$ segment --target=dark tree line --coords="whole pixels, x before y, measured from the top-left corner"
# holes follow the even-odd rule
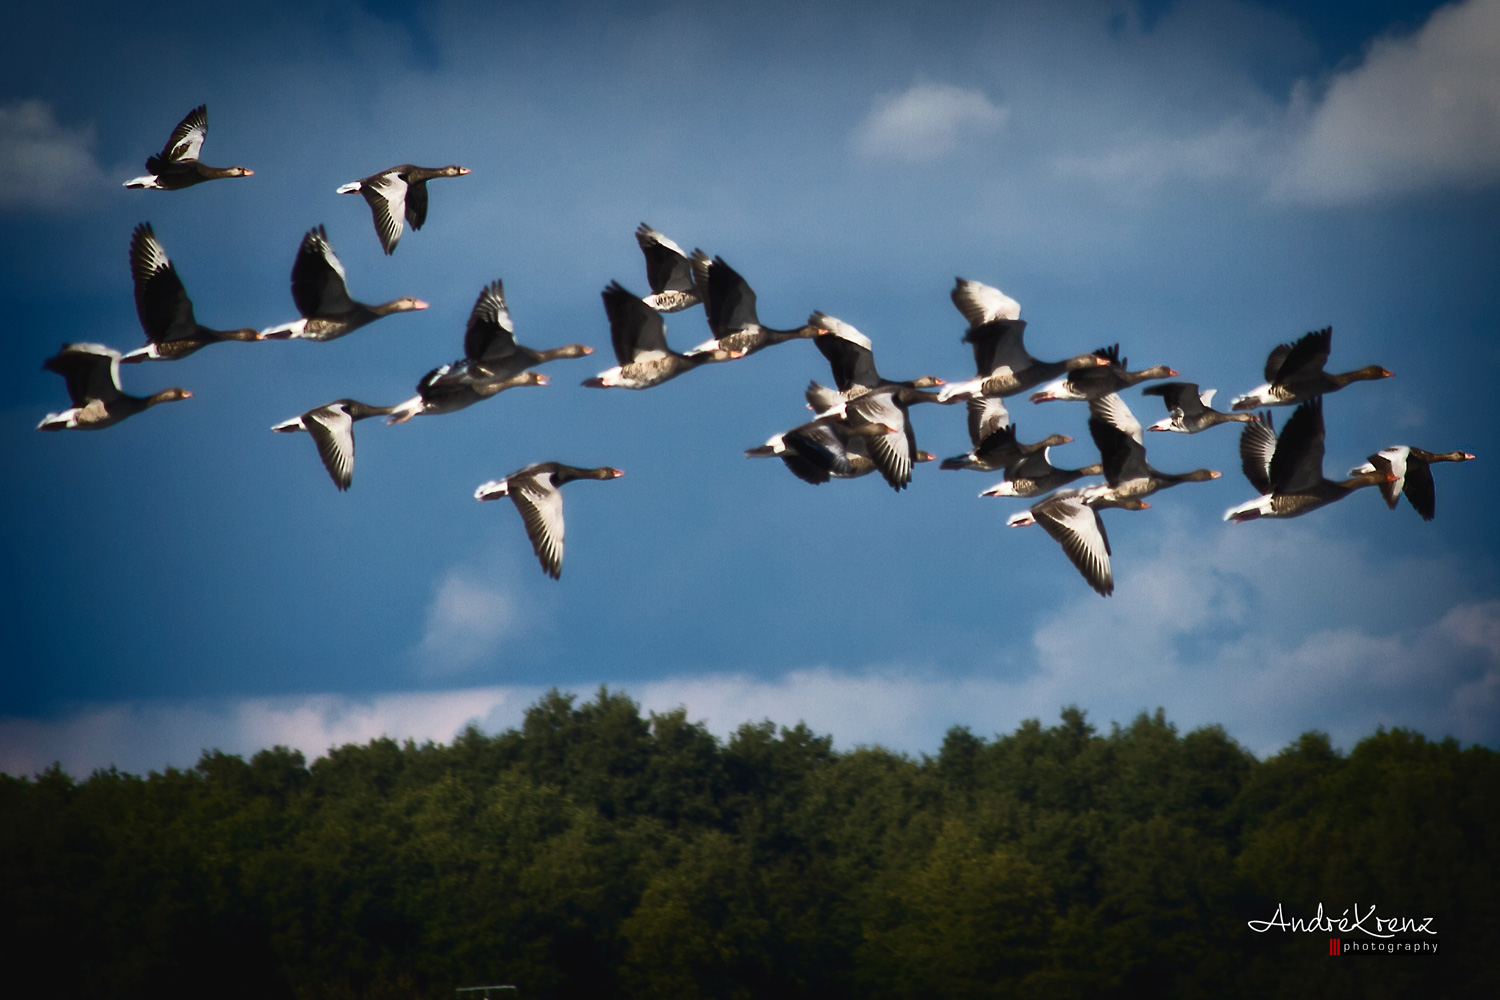
[[[1260,762],[1215,726],[1180,735],[1159,712],[1102,735],[1071,707],[1050,729],[1034,721],[992,741],[955,727],[936,756],[916,760],[873,747],[839,753],[807,728],[748,723],[722,742],[678,711],[645,717],[628,697],[602,689],[587,704],[554,691],[528,710],[522,727],[489,737],[471,728],[448,746],[381,741],[341,747],[313,764],[280,746],[244,759],[206,752],[195,768],[140,777],[103,770],[80,782],[54,768],[32,778],[0,777],[0,924],[13,972],[48,983],[48,995],[141,997],[452,998],[455,986],[514,982],[525,997],[758,998],[781,997],[1318,997],[1500,996],[1500,766],[1493,751],[1381,730],[1342,756],[1318,733]],[[1332,918],[1357,903],[1383,917],[1432,917],[1439,946],[1438,955],[1328,955],[1328,934],[1248,929],[1277,912],[1310,919],[1320,902]]]

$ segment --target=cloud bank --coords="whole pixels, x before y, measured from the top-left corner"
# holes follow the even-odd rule
[[[1454,569],[1441,561],[1399,561],[1291,524],[1272,534],[1254,526],[1207,534],[1173,523],[1156,553],[1127,552],[1135,540],[1116,539],[1119,588],[1109,601],[1086,592],[1016,640],[1035,651],[1031,669],[1019,676],[1000,677],[982,668],[958,677],[906,663],[843,671],[820,665],[774,677],[708,673],[624,684],[600,677],[651,711],[685,710],[722,739],[746,721],[804,722],[843,749],[874,744],[913,754],[936,752],[948,727],[965,724],[982,736],[1010,732],[1027,717],[1053,722],[1062,706],[1077,704],[1102,729],[1160,706],[1183,731],[1217,722],[1252,752],[1268,755],[1309,729],[1323,730],[1345,749],[1380,726],[1412,728],[1434,738],[1451,735],[1467,743],[1500,744],[1500,600],[1452,599]],[[244,755],[280,743],[318,757],[330,747],[380,737],[448,742],[471,722],[492,733],[518,725],[544,688],[516,685],[352,697],[339,695],[192,703],[136,702],[86,707],[58,720],[0,719],[0,772],[28,775],[56,761],[76,776],[113,764],[133,773],[193,764],[206,747]],[[1320,600],[1277,595],[1278,581],[1294,577],[1326,582]],[[1408,592],[1442,598],[1407,614],[1389,609],[1391,580]],[[1350,606],[1368,609],[1363,624],[1351,623]],[[569,686],[583,698],[591,697],[596,683]],[[468,591],[453,606],[468,607]]]
[[[1443,187],[1467,188],[1494,182],[1500,175],[1500,0],[1470,0],[1437,10],[1421,29],[1408,38],[1385,38],[1374,42],[1363,64],[1332,78],[1321,100],[1310,100],[1305,86],[1292,99],[1292,118],[1307,117],[1284,172],[1273,184],[1273,193],[1289,199],[1316,202],[1349,202],[1381,195]]]
[[[1360,64],[1320,80],[1298,80],[1288,101],[1262,121],[1226,120],[1210,132],[1133,141],[1102,153],[1061,155],[1053,160],[1060,172],[1132,193],[1151,192],[1180,179],[1193,182],[1245,181],[1254,184],[1274,201],[1331,205],[1441,189],[1473,189],[1500,181],[1500,0],[1468,0],[1439,9],[1413,34],[1375,39]]]
[[[34,773],[58,761],[67,772],[80,776],[112,765],[132,773],[193,765],[206,748],[247,756],[273,745],[290,746],[315,759],[332,747],[386,736],[448,742],[471,722],[499,717],[507,711],[518,721],[525,706],[541,694],[539,689],[474,688],[435,692],[395,693],[363,698],[336,695],[191,702],[131,702],[87,707],[56,721],[0,719],[0,771],[14,775]]]

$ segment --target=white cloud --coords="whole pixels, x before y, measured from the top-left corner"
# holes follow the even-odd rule
[[[1157,555],[1115,551],[1117,590],[1109,602],[1083,595],[1034,633],[1042,673],[1029,682],[1029,700],[1038,705],[1076,701],[1106,718],[1125,719],[1160,705],[1182,727],[1218,722],[1254,752],[1270,752],[1309,728],[1324,730],[1346,748],[1379,725],[1412,727],[1433,736],[1492,743],[1500,739],[1500,714],[1492,710],[1500,679],[1500,601],[1473,602],[1463,599],[1456,568],[1439,561],[1396,560],[1359,542],[1338,540],[1300,523],[1237,526],[1221,532],[1193,532],[1185,522],[1162,526]],[[1452,601],[1434,613],[1423,607],[1404,617],[1384,611],[1394,593]],[[1490,710],[1469,707],[1465,698],[1488,698]]]
[[[104,185],[104,176],[93,155],[95,137],[92,125],[70,130],[59,124],[50,103],[37,100],[26,100],[0,105],[0,209],[18,210],[66,207],[84,202]]]
[[[515,632],[519,621],[514,599],[506,592],[492,585],[477,582],[456,570],[451,570],[437,586],[427,610],[425,632],[417,654],[423,671],[430,676],[447,676],[463,672],[477,665],[497,651],[500,641]]]
[[[70,773],[80,776],[111,765],[133,773],[192,766],[206,748],[247,756],[272,745],[289,745],[313,759],[335,746],[383,737],[449,742],[471,721],[488,725],[507,716],[519,722],[524,707],[539,696],[539,689],[489,687],[431,692],[393,693],[361,698],[333,695],[191,702],[132,702],[90,706],[60,720],[0,719],[0,772],[16,775],[35,773],[57,761]]]
[[[1207,531],[1186,513],[1163,511],[1150,532],[1115,531],[1116,593],[1102,600],[1078,580],[1078,595],[1033,629],[1005,640],[1035,653],[1029,673],[999,675],[978,664],[968,674],[930,665],[888,664],[851,672],[816,666],[769,678],[709,673],[637,682],[604,677],[568,686],[586,700],[602,681],[634,698],[648,712],[681,707],[722,739],[744,722],[806,723],[844,749],[865,743],[915,754],[936,752],[948,727],[965,724],[981,735],[1010,732],[1027,717],[1055,721],[1062,706],[1077,704],[1101,729],[1161,706],[1181,731],[1216,723],[1258,755],[1273,752],[1307,730],[1323,730],[1346,749],[1381,725],[1492,745],[1500,744],[1500,600],[1468,597],[1473,565],[1443,558],[1401,558],[1359,539],[1341,539],[1309,522],[1259,523]],[[275,744],[293,746],[313,758],[333,746],[381,737],[448,742],[470,721],[491,733],[519,725],[542,686],[508,685],[434,691],[185,702],[135,702],[89,706],[59,720],[0,719],[0,772],[29,774],[57,761],[76,776],[112,764],[133,772],[192,765],[205,747],[245,755]],[[473,642],[488,650],[508,625],[494,626],[495,609],[510,607],[499,593],[450,575],[439,588],[430,613],[434,644]]]
[[[1060,172],[1089,179],[1104,185],[1127,191],[1152,190],[1177,180],[1212,181],[1243,177],[1249,164],[1262,160],[1267,139],[1264,131],[1239,121],[1229,121],[1212,133],[1199,136],[1153,140],[1117,149],[1098,156],[1065,155],[1056,159],[1055,164]]]
[[[982,92],[949,85],[918,83],[902,93],[883,96],[854,133],[853,143],[856,150],[866,156],[919,162],[936,160],[954,152],[966,138],[991,134],[999,129],[1006,119],[1009,111],[995,105]]]
[[[1470,0],[1438,9],[1421,29],[1409,37],[1375,41],[1362,65],[1333,77],[1320,101],[1309,102],[1304,91],[1294,102],[1294,117],[1307,103],[1305,125],[1273,192],[1285,198],[1317,202],[1345,202],[1383,194],[1441,187],[1472,187],[1500,179],[1500,0]]]
[[[1345,203],[1381,196],[1443,188],[1473,188],[1500,180],[1500,0],[1468,0],[1438,9],[1424,25],[1409,36],[1377,38],[1360,64],[1319,82],[1303,79],[1294,88],[1291,100],[1258,123],[1231,117],[1210,132],[1187,136],[1139,138],[1106,151],[1056,156],[1053,163],[1062,174],[1088,179],[1128,196],[1153,191],[1176,180],[1248,182],[1278,200],[1323,204]]]

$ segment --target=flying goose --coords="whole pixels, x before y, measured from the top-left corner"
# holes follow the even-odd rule
[[[124,187],[135,189],[179,190],[211,179],[252,176],[254,171],[241,166],[218,168],[205,165],[198,158],[208,127],[206,105],[201,105],[191,111],[173,130],[166,145],[161,152],[145,161],[148,174],[126,181]]]
[[[660,312],[670,313],[684,310],[701,302],[701,292],[695,285],[692,262],[676,243],[642,221],[635,233],[638,244],[645,258],[648,282],[653,293],[644,299],[647,305]]]
[[[944,380],[930,375],[907,381],[893,381],[882,376],[875,367],[871,340],[850,324],[820,311],[813,311],[807,324],[815,330],[814,343],[829,363],[836,387],[846,398],[851,399],[874,389],[883,387],[917,389],[928,389],[944,385]],[[944,402],[940,397],[932,401]]]
[[[1463,451],[1435,453],[1411,446],[1399,445],[1386,448],[1371,456],[1367,462],[1349,471],[1351,476],[1363,475],[1377,470],[1390,473],[1392,479],[1378,484],[1389,508],[1394,510],[1403,492],[1413,508],[1427,521],[1433,520],[1435,513],[1435,485],[1430,467],[1434,462],[1457,462],[1473,460],[1476,455]]]
[[[351,485],[355,453],[354,422],[374,416],[389,415],[396,407],[386,406],[372,406],[353,399],[345,398],[322,405],[272,427],[273,432],[286,433],[307,431],[313,439],[321,459],[338,490],[347,491]]]
[[[454,165],[437,168],[418,167],[411,164],[400,164],[357,181],[345,184],[336,189],[339,194],[361,193],[370,206],[377,234],[386,255],[392,254],[402,236],[404,223],[410,223],[414,230],[420,230],[426,219],[428,208],[428,195],[426,183],[430,179],[466,175],[471,172],[466,168]]]
[[[327,238],[325,228],[320,225],[305,233],[291,271],[291,288],[294,304],[303,318],[261,331],[258,339],[305,339],[323,342],[343,336],[375,320],[394,313],[427,309],[427,303],[411,296],[372,306],[352,300],[347,291],[345,271]]]
[[[1249,422],[1257,419],[1253,413],[1226,413],[1212,409],[1211,402],[1217,390],[1211,389],[1200,392],[1196,383],[1173,381],[1145,387],[1141,390],[1144,395],[1162,396],[1169,416],[1149,425],[1145,430],[1193,434],[1225,422]]]
[[[739,353],[735,356],[745,356],[772,345],[815,336],[819,332],[812,320],[800,327],[792,329],[775,329],[763,326],[758,319],[756,294],[746,281],[719,256],[708,263],[698,265],[707,272],[707,281],[699,290],[713,338],[685,352],[690,356],[718,351]]]
[[[1104,364],[1094,367],[1087,366],[1070,371],[1067,376],[1044,387],[1029,398],[1035,403],[1052,400],[1094,400],[1149,379],[1158,379],[1178,376],[1178,371],[1164,365],[1156,365],[1137,371],[1127,371],[1127,360],[1119,356],[1119,344],[1095,350],[1094,355],[1104,360]]]
[[[1393,372],[1373,364],[1344,374],[1329,374],[1323,371],[1331,350],[1331,326],[1305,334],[1295,342],[1281,344],[1269,354],[1265,367],[1266,383],[1235,399],[1230,406],[1233,411],[1253,410],[1259,407],[1296,404],[1322,394],[1335,391],[1355,381],[1392,378]]]
[[[1107,486],[1090,488],[1084,492],[1091,496],[1105,494],[1117,499],[1145,497],[1161,489],[1187,482],[1199,482],[1220,478],[1221,474],[1215,470],[1201,469],[1181,474],[1163,473],[1147,463],[1141,426],[1128,407],[1117,394],[1111,393],[1090,401],[1089,431],[1101,455],[1101,463]]]
[[[555,462],[545,462],[529,465],[501,479],[487,482],[477,488],[474,495],[481,502],[508,496],[521,514],[527,533],[540,564],[546,574],[554,579],[560,579],[564,549],[563,502],[559,487],[567,483],[579,479],[607,480],[623,476],[623,470],[609,467],[581,468]]]
[[[1015,429],[1010,424],[1008,412],[1000,399],[993,397],[973,397],[968,400],[970,438],[973,448],[963,455],[943,460],[939,467],[946,470],[970,469],[987,472],[1002,471],[1008,473],[1025,458],[1054,446],[1071,442],[1073,438],[1060,434],[1053,434],[1034,444],[1023,444],[1017,441]]]
[[[746,457],[779,457],[793,474],[804,481],[816,485],[826,483],[832,478],[856,478],[876,471],[877,467],[865,442],[867,435],[890,434],[898,433],[897,429],[883,424],[847,420],[834,416],[824,416],[773,436],[762,446],[746,450]]]
[[[124,394],[119,385],[120,353],[112,348],[92,343],[68,343],[55,355],[44,362],[43,369],[62,375],[73,407],[60,413],[49,413],[37,426],[37,430],[54,431],[69,429],[92,430],[109,427],[158,403],[190,398],[192,393],[180,388],[168,388],[147,397],[138,397]]]
[[[213,330],[196,322],[193,305],[175,269],[148,223],[140,223],[133,232],[130,248],[130,259],[138,317],[148,339],[148,344],[122,355],[121,363],[136,363],[148,360],[177,360],[213,343],[224,341],[252,341],[258,338],[257,331],[247,328],[227,331]]]
[[[667,346],[662,315],[617,282],[613,282],[600,294],[610,323],[612,342],[618,365],[582,382],[587,387],[645,389],[662,383],[702,364],[741,356],[742,352],[719,349],[690,356],[673,351]]]
[[[465,331],[464,346],[467,377],[482,379],[507,379],[528,368],[555,360],[581,357],[593,354],[593,348],[577,343],[538,351],[517,343],[514,333],[514,324],[508,309],[502,282],[497,279],[482,290],[472,310]]]
[[[1275,435],[1268,410],[1259,421],[1247,423],[1241,435],[1240,450],[1243,470],[1248,482],[1263,495],[1225,511],[1224,519],[1238,523],[1262,517],[1285,518],[1298,516],[1344,498],[1359,488],[1395,481],[1394,472],[1373,465],[1368,472],[1361,472],[1342,482],[1329,481],[1322,474],[1325,432],[1320,395],[1300,404],[1289,420],[1279,438]]]
[[[1138,498],[1109,501],[1098,498],[1090,499],[1075,491],[1061,491],[1050,495],[1032,506],[1029,510],[1012,515],[1007,521],[1007,526],[1016,527],[1040,524],[1054,540],[1061,544],[1065,553],[1092,588],[1102,596],[1110,596],[1114,588],[1109,541],[1098,509],[1107,505],[1137,511],[1151,506]]]
[[[431,370],[418,382],[416,395],[391,408],[387,425],[403,424],[416,416],[444,414],[456,412],[511,388],[529,386],[544,386],[550,383],[547,376],[533,371],[525,371],[505,379],[475,378],[468,376],[469,367],[464,359]]]
[[[1057,362],[1042,362],[1030,355],[1024,344],[1025,321],[1020,319],[1020,304],[999,290],[979,282],[958,278],[950,297],[970,325],[962,340],[972,345],[977,378],[948,385],[939,392],[943,400],[977,397],[1005,397],[1017,394],[1067,372],[1107,365],[1108,361],[1092,353],[1082,354]]]

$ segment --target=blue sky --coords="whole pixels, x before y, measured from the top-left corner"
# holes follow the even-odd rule
[[[23,12],[0,61],[0,198],[10,355],[0,432],[9,488],[1,492],[0,771],[189,765],[210,745],[239,753],[282,742],[312,754],[383,734],[445,741],[467,722],[506,727],[543,691],[620,687],[655,711],[682,705],[720,733],[761,717],[912,752],[934,751],[950,724],[988,735],[1077,703],[1100,726],[1161,706],[1183,729],[1217,722],[1257,754],[1318,728],[1346,747],[1381,724],[1500,746],[1500,581],[1489,499],[1500,485],[1490,376],[1500,362],[1500,3],[1210,3],[723,5],[274,4],[243,8],[168,3],[129,23],[96,4]],[[613,362],[599,292],[611,279],[647,291],[632,231],[640,221],[728,261],[756,287],[763,322],[790,328],[818,308],[862,329],[891,377],[973,375],[949,293],[955,274],[996,285],[1021,302],[1033,353],[1057,358],[1117,341],[1134,367],[1165,362],[1226,400],[1257,385],[1268,350],[1313,328],[1334,327],[1333,371],[1380,363],[1397,374],[1329,397],[1326,471],[1334,476],[1391,443],[1476,452],[1479,461],[1439,468],[1435,523],[1365,493],[1296,521],[1224,525],[1222,511],[1250,497],[1232,428],[1147,441],[1159,469],[1219,468],[1225,477],[1160,494],[1149,512],[1108,512],[1117,591],[1099,599],[1041,531],[1004,528],[1020,502],[976,497],[993,478],[924,466],[899,496],[874,477],[813,488],[742,452],[804,419],[800,390],[829,371],[811,344],[793,343],[637,393],[578,386]],[[181,385],[195,395],[100,433],[37,434],[35,423],[67,402],[60,379],[39,367],[66,340],[140,346],[125,251],[138,222],[151,222],[208,326],[262,328],[294,318],[287,277],[302,233],[324,223],[360,300],[416,296],[432,304],[330,343],[219,344],[181,361],[125,369],[127,392]],[[336,492],[306,438],[271,434],[270,425],[343,395],[386,404],[409,397],[423,372],[460,355],[466,315],[483,285],[503,278],[520,341],[539,348],[580,340],[598,353],[544,368],[553,383],[394,428],[360,423],[353,490]],[[568,486],[564,578],[543,577],[512,506],[473,501],[478,483],[544,459],[624,468],[622,480]],[[432,182],[428,224],[384,257],[363,202],[333,189],[397,162],[468,166],[471,176]],[[210,108],[205,162],[252,167],[255,176],[166,193],[121,188],[197,103]],[[1023,440],[1070,433],[1058,462],[1093,461],[1082,404],[1011,402]],[[968,449],[960,407],[916,412],[919,445],[943,457]],[[683,350],[708,336],[700,309],[667,317],[668,340]],[[1132,390],[1126,402],[1154,421],[1161,403]]]

